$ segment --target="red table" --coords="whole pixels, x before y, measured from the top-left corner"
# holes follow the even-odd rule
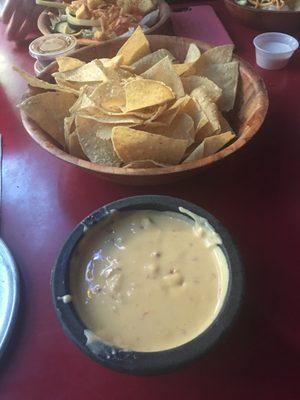
[[[0,367],[0,399],[5,400],[134,399],[231,399],[295,400],[300,398],[299,376],[300,334],[299,286],[300,188],[300,121],[299,104],[300,82],[300,56],[299,51],[286,70],[275,72],[257,70],[264,78],[270,94],[270,107],[267,120],[256,138],[244,148],[215,168],[210,169],[195,178],[169,186],[134,188],[109,183],[52,157],[31,140],[22,126],[15,104],[26,86],[10,69],[13,63],[32,71],[32,63],[25,46],[18,47],[2,38],[0,47],[0,76],[2,84],[0,90],[1,118],[0,131],[4,136],[2,217],[1,221],[2,235],[12,251],[21,271],[23,287],[20,316],[16,334]],[[145,193],[167,194],[181,197],[202,206],[222,221],[235,237],[244,256],[247,279],[247,294],[241,317],[226,341],[211,354],[180,371],[164,376],[141,378],[123,375],[109,371],[91,361],[66,338],[55,317],[52,308],[49,285],[51,267],[66,235],[87,214],[106,203],[122,197]],[[254,64],[252,40],[256,33],[240,25],[231,18],[220,1],[211,1],[233,40],[239,55]]]

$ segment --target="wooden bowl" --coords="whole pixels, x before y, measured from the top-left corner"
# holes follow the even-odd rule
[[[257,30],[270,31],[277,31],[287,33],[292,33],[300,30],[300,11],[276,11],[257,9],[255,7],[247,6],[243,6],[236,4],[234,0],[224,0],[225,4],[231,15],[237,19],[243,24]]]
[[[170,6],[163,0],[158,0],[159,14],[159,18],[158,22],[148,29],[147,34],[160,34],[162,35],[173,34],[173,30],[171,21],[170,17],[171,11]],[[47,10],[44,10],[38,17],[37,25],[39,30],[43,35],[52,34],[50,19],[47,13]],[[79,46],[83,46],[93,44],[93,41],[96,45],[100,43],[97,41],[82,39],[77,39]],[[106,41],[109,42],[113,41],[117,39],[113,39]]]
[[[79,159],[67,153],[47,134],[22,111],[21,115],[24,126],[30,135],[39,145],[58,158],[97,174],[105,179],[122,183],[134,185],[156,184],[174,181],[199,173],[203,168],[216,162],[233,153],[246,144],[260,128],[265,118],[268,107],[268,97],[266,88],[263,81],[249,64],[235,56],[240,63],[240,77],[234,109],[226,115],[238,137],[232,144],[217,153],[203,159],[179,165],[161,168],[138,169],[113,167],[102,165]],[[148,39],[152,50],[164,48],[172,52],[178,60],[183,61],[190,43],[195,43],[200,49],[205,50],[212,47],[206,43],[192,39],[168,36],[150,35]],[[113,57],[126,39],[118,39],[113,42],[85,47],[74,52],[73,56],[85,61],[89,61],[96,58]],[[57,63],[53,62],[38,77],[50,82],[54,82],[51,73],[57,71]],[[42,91],[33,88],[25,95],[27,97]]]

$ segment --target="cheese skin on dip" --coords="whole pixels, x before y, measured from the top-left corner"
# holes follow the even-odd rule
[[[211,324],[221,309],[228,287],[228,266],[223,252],[219,246],[221,239],[203,217],[196,222],[180,213],[146,210],[115,213],[105,221],[89,229],[79,243],[73,253],[70,266],[71,276],[71,293],[74,306],[80,318],[87,328],[102,341],[121,348],[145,352],[161,351],[181,345],[195,338]]]

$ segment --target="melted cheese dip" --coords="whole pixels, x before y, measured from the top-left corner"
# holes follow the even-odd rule
[[[102,340],[106,342],[122,348],[146,352],[163,350],[179,346],[196,337],[212,323],[222,306],[228,288],[228,267],[224,254],[218,245],[222,241],[207,221],[199,216],[196,223],[182,214],[147,210],[117,213],[107,221],[88,230],[74,251],[71,262],[71,294],[76,311],[86,327]]]

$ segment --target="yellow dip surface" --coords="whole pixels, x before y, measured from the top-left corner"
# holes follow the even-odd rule
[[[228,288],[228,266],[223,252],[218,245],[222,241],[205,219],[200,219],[195,222],[182,214],[147,210],[117,213],[107,221],[88,230],[74,252],[71,262],[71,295],[76,311],[88,330],[106,342],[120,347],[137,351],[158,351],[179,346],[196,337],[212,323],[222,306]]]

